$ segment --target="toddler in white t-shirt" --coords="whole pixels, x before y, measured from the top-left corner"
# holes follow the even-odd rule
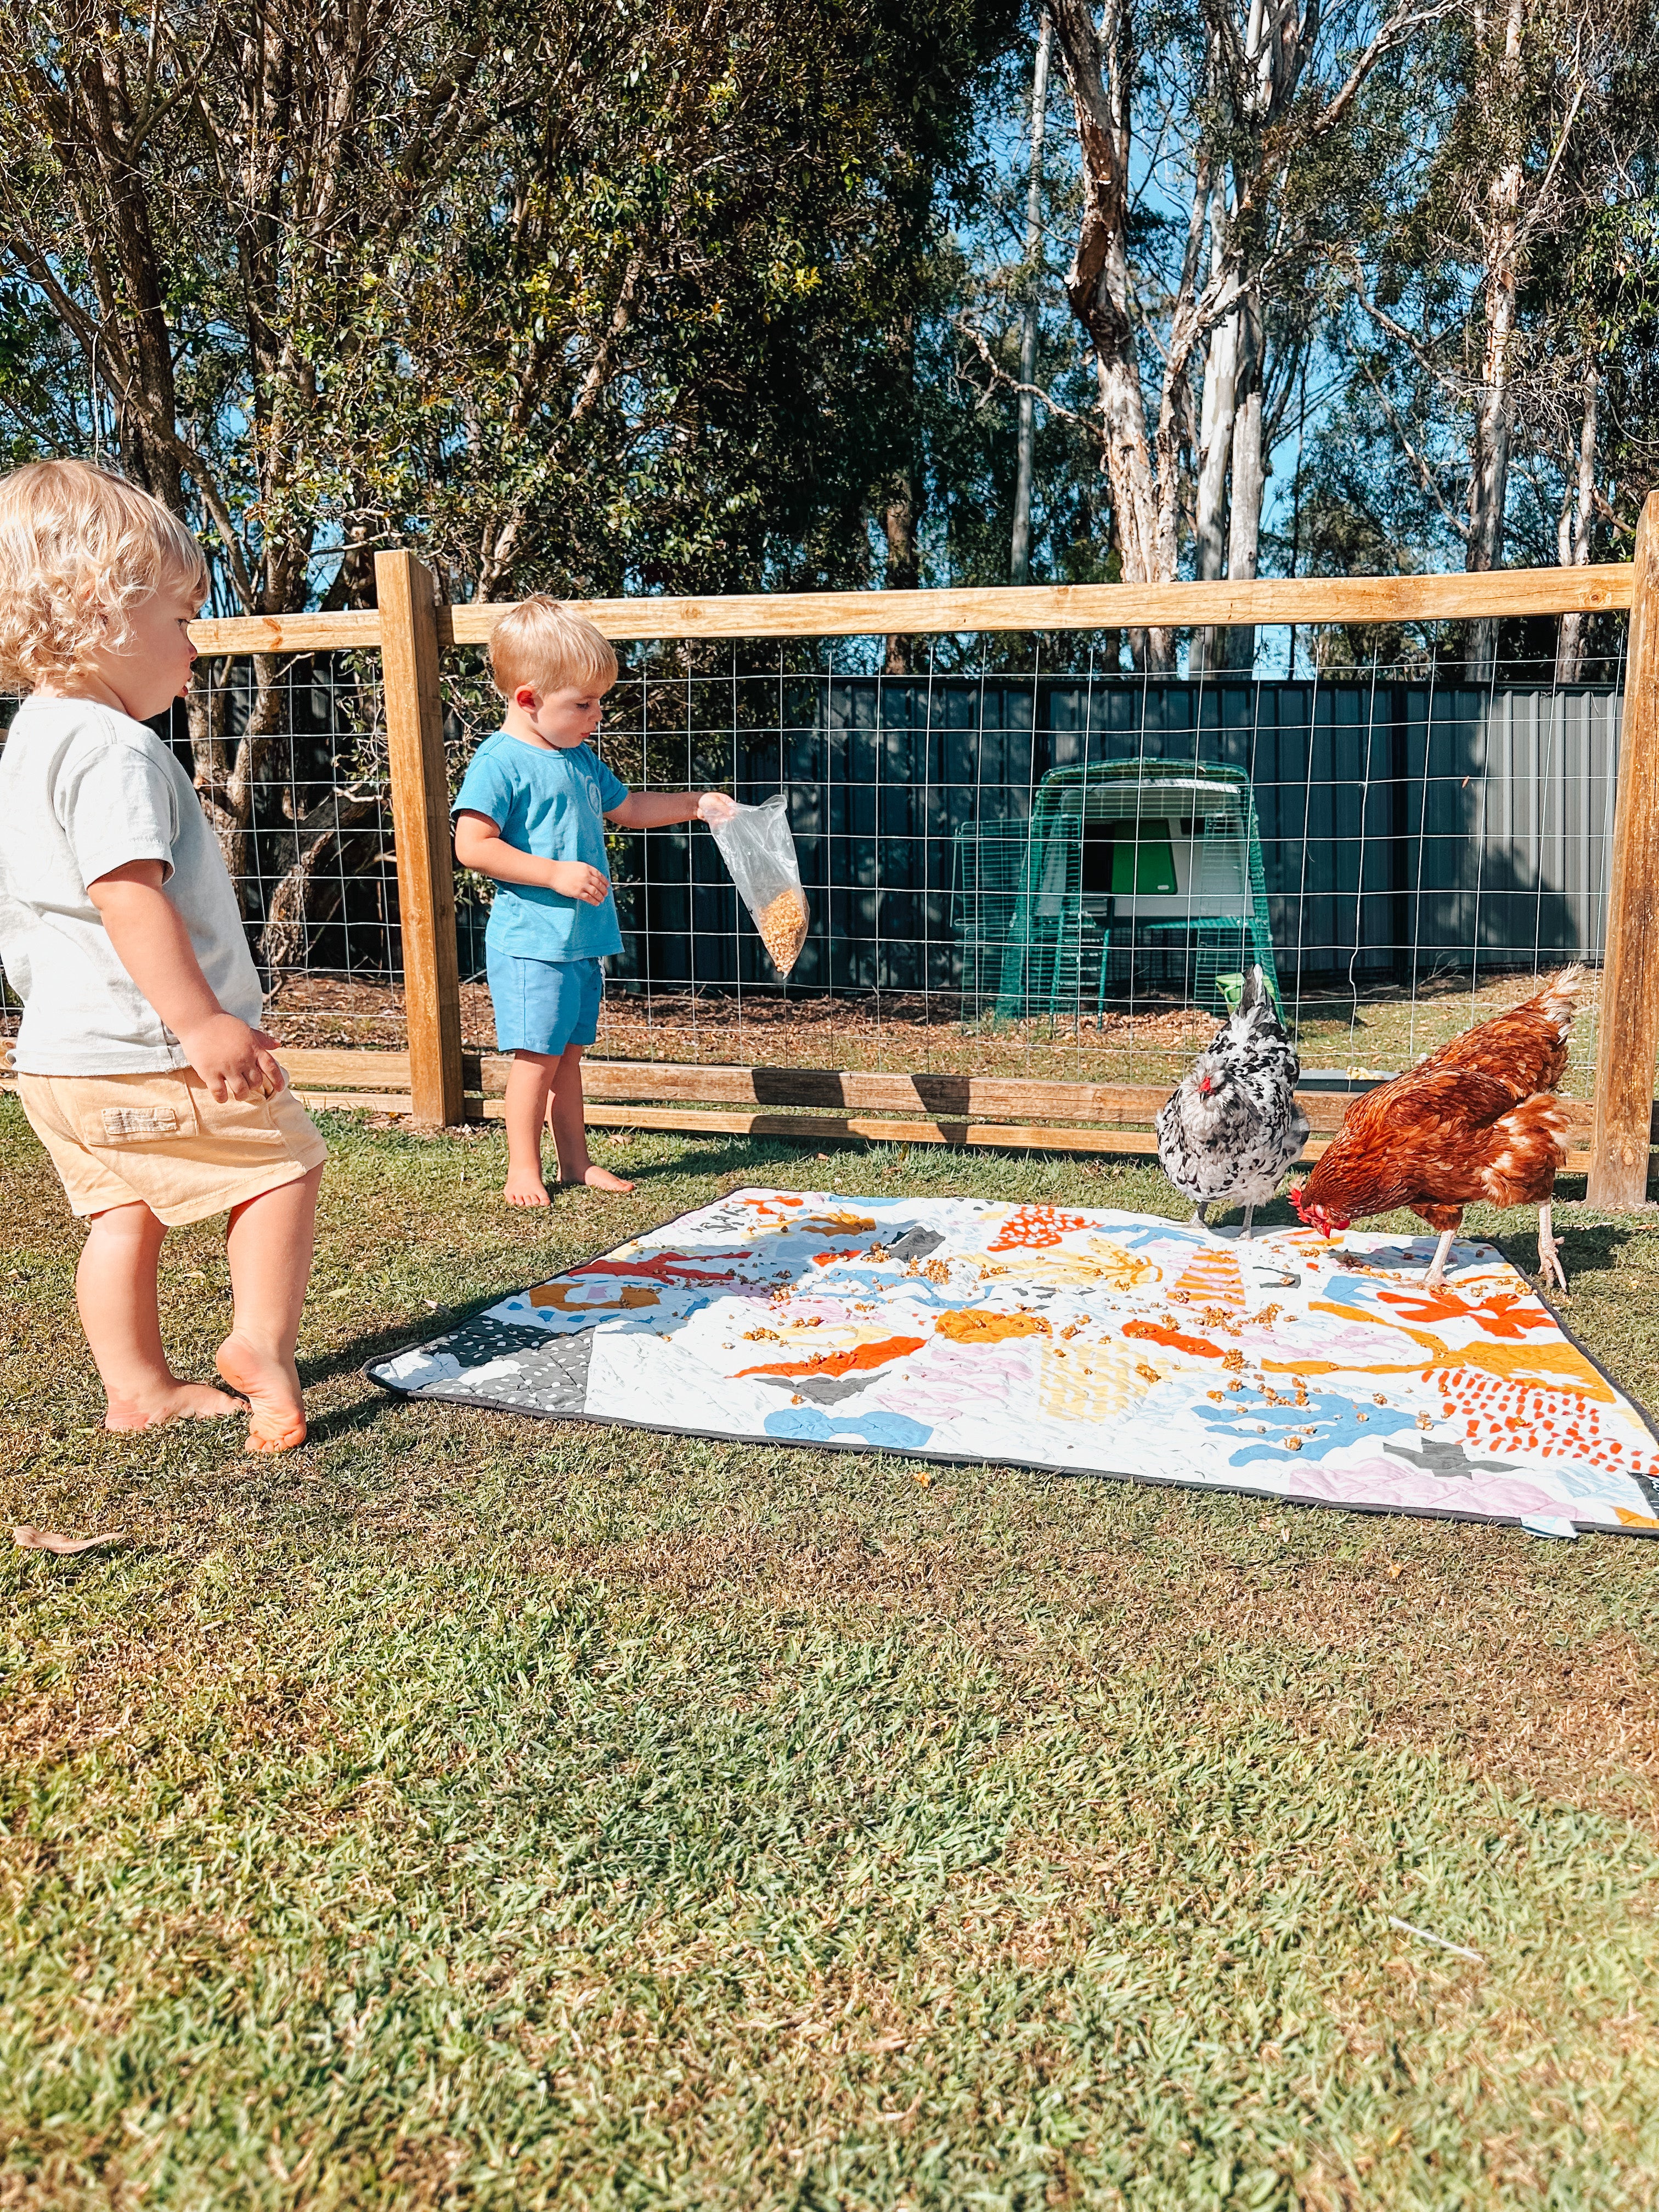
[[[258,1027],[263,1000],[231,880],[187,773],[145,723],[186,690],[195,653],[186,631],[205,594],[206,568],[196,542],[167,510],[143,492],[83,463],[33,463],[0,481],[0,679],[28,690],[0,751],[0,962],[25,1007],[15,1056],[24,1112],[58,1168],[73,1212],[90,1223],[76,1279],[79,1313],[107,1396],[106,1426],[130,1431],[173,1419],[250,1413],[249,1450],[276,1453],[301,1443],[307,1431],[295,1355],[325,1148]],[[167,1229],[225,1212],[234,1317],[216,1364],[238,1396],[174,1376],[161,1348],[155,1278]]]

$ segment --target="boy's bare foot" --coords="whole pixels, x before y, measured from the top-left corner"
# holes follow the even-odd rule
[[[503,1196],[508,1205],[533,1207],[550,1206],[551,1201],[542,1172],[538,1170],[510,1170],[505,1184]]]
[[[258,1454],[274,1454],[291,1449],[306,1440],[307,1426],[296,1369],[234,1333],[220,1346],[215,1360],[222,1376],[246,1395],[252,1418],[245,1450]]]
[[[580,1182],[589,1187],[616,1194],[629,1194],[635,1188],[633,1182],[618,1176],[603,1167],[590,1164],[580,1176],[568,1178],[561,1175],[561,1182]]]
[[[104,1424],[106,1430],[120,1433],[140,1431],[180,1419],[224,1419],[247,1411],[245,1402],[215,1386],[189,1383],[172,1377],[172,1387],[149,1400],[110,1399]]]

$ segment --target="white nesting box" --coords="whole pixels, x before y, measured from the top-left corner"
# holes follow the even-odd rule
[[[1068,803],[1047,822],[1040,848],[1032,854],[1036,914],[1056,918],[1068,904],[1112,923],[1224,921],[1249,922],[1255,912],[1244,811],[1232,793],[1207,780],[1159,776],[1136,782],[1074,787],[1064,794]]]

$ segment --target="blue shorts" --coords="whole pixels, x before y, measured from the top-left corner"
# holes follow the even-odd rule
[[[486,944],[487,979],[495,1013],[498,1051],[507,1053],[521,1050],[557,1056],[570,1046],[586,1047],[594,1042],[603,991],[603,973],[599,958],[558,961],[538,960],[494,951]]]

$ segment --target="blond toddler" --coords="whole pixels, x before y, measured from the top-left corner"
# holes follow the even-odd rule
[[[618,666],[613,647],[592,622],[543,595],[507,610],[491,632],[492,678],[504,702],[503,726],[474,755],[453,805],[458,862],[494,879],[496,888],[486,933],[486,963],[500,1051],[514,1055],[504,1104],[510,1160],[504,1195],[512,1205],[547,1206],[540,1140],[544,1121],[552,1127],[560,1180],[625,1193],[632,1184],[592,1162],[586,1139],[581,1051],[594,1041],[603,990],[602,959],[623,949],[604,842],[605,821],[634,829],[722,818],[735,810],[724,793],[632,793],[590,748]]]
[[[24,1112],[56,1165],[74,1213],[89,1224],[76,1278],[79,1315],[105,1389],[111,1430],[250,1412],[249,1451],[279,1452],[302,1442],[307,1430],[295,1357],[325,1145],[290,1092],[259,1021],[263,1002],[232,882],[188,775],[145,723],[186,690],[195,653],[187,632],[208,585],[201,550],[175,517],[143,491],[81,462],[33,463],[0,480],[0,680],[27,691],[0,750],[0,962],[24,1009],[15,1057]],[[237,1395],[179,1378],[167,1364],[160,1334],[156,1268],[167,1229],[224,1213],[234,1316],[216,1364]]]

